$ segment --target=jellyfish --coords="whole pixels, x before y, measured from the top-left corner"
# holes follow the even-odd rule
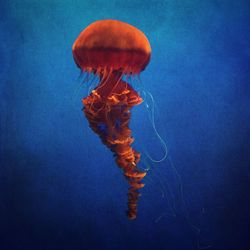
[[[133,87],[123,79],[125,75],[133,76],[138,75],[142,72],[150,61],[151,51],[150,43],[144,33],[135,27],[122,21],[114,20],[101,20],[93,23],[86,27],[80,34],[75,41],[72,48],[74,61],[81,71],[97,75],[100,81],[96,88],[86,97],[82,99],[83,106],[83,111],[89,123],[90,128],[99,136],[103,144],[107,146],[113,153],[117,165],[122,169],[123,173],[129,184],[128,195],[128,204],[127,217],[130,219],[135,219],[137,215],[138,200],[140,195],[139,191],[144,185],[141,180],[146,176],[146,172],[138,167],[141,154],[131,147],[134,140],[129,126],[132,107],[140,104],[144,101]]]

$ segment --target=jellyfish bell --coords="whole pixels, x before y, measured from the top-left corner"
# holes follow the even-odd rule
[[[127,215],[129,219],[135,219],[137,214],[137,205],[140,194],[137,191],[145,185],[141,182],[147,173],[139,169],[138,164],[140,160],[140,153],[134,150],[131,145],[134,140],[132,137],[129,125],[131,115],[130,111],[133,106],[140,104],[143,100],[136,91],[127,83],[121,78],[125,74],[138,74],[145,69],[150,60],[151,50],[149,42],[145,35],[141,31],[129,24],[115,20],[101,20],[91,24],[81,32],[72,47],[74,60],[79,68],[84,71],[96,74],[100,77],[100,83],[90,94],[82,100],[84,106],[83,111],[89,122],[89,126],[100,138],[103,143],[114,153],[117,165],[122,169],[125,177],[128,181],[129,185],[128,198],[128,208]]]
[[[147,38],[142,31],[131,25],[117,20],[100,20],[91,24],[80,33],[73,45],[73,56],[76,63],[83,71],[93,72],[99,74],[104,74],[104,72],[109,70],[122,72],[124,74],[139,74],[146,67],[150,60],[151,50],[150,44]]]

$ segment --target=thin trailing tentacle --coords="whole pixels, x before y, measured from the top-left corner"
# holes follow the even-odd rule
[[[147,151],[145,152],[147,156],[152,162],[159,163],[163,161],[167,158],[168,154],[168,151],[166,143],[159,133],[156,127],[155,122],[155,102],[153,97],[151,93],[149,92],[147,92],[145,93],[146,97],[144,101],[146,108],[149,109],[149,119],[152,125],[153,131],[154,129],[155,134],[162,146],[164,151],[164,155],[159,159],[154,159]],[[148,95],[151,102],[151,104],[149,104],[147,100]]]

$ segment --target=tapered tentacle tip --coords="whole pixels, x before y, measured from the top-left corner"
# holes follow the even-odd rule
[[[135,220],[136,218],[137,217],[135,212],[127,211],[127,218],[130,220]]]

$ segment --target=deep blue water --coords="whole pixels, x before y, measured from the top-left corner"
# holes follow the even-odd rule
[[[250,3],[246,0],[232,1],[228,0],[132,1],[103,1],[7,0],[0,3],[0,108],[1,112],[0,195],[0,250],[24,249],[29,250],[96,250],[128,250],[158,250],[227,249],[240,250],[249,249],[249,165],[249,135],[250,109],[249,105],[250,61]],[[153,94],[155,101],[155,121],[157,129],[167,143],[169,152],[168,158],[160,164],[148,162],[150,167],[139,204],[138,219],[129,222],[125,216],[127,184],[120,170],[115,164],[111,153],[91,130],[82,112],[81,98],[86,95],[86,85],[79,89],[78,70],[72,58],[71,46],[81,30],[94,21],[107,18],[125,21],[139,28],[147,35],[152,47],[152,59],[145,71],[141,74],[142,88]],[[131,126],[135,140],[135,148],[146,149],[152,156],[160,158],[164,153],[148,119],[145,105],[133,109]]]

